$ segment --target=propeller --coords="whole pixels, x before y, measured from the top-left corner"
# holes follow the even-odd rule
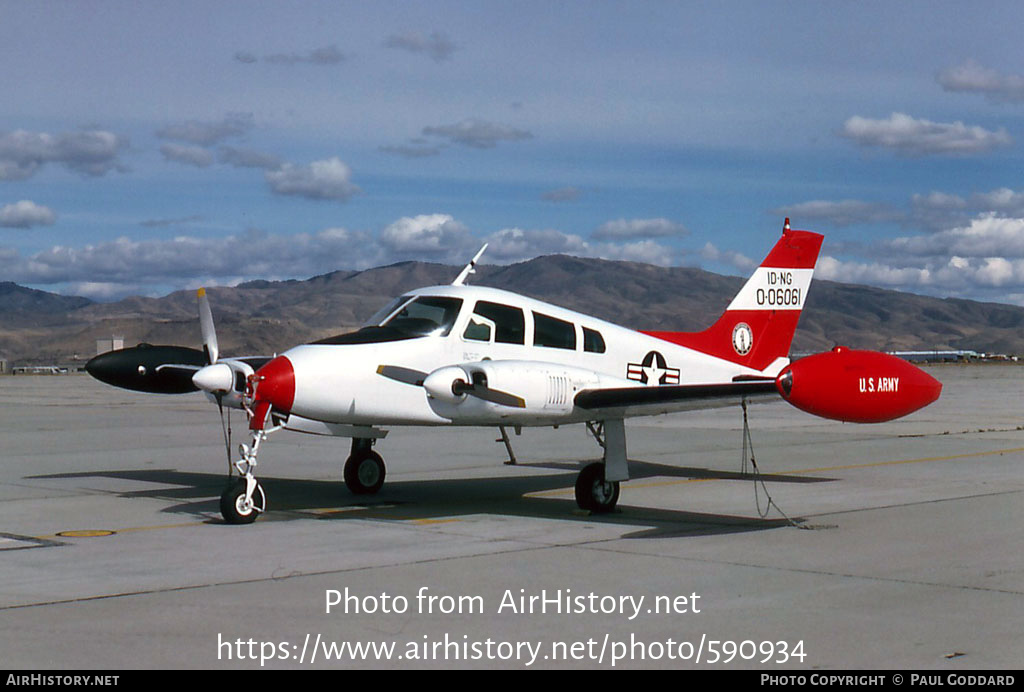
[[[201,287],[197,290],[198,312],[200,327],[203,343],[203,350],[207,359],[207,365],[196,372],[192,378],[193,384],[199,389],[216,396],[220,405],[222,397],[234,387],[235,379],[234,369],[229,363],[218,362],[219,354],[219,348],[209,299],[205,289]]]
[[[424,387],[429,397],[453,404],[460,403],[466,395],[472,396],[499,405],[517,408],[525,408],[525,401],[519,396],[489,387],[486,374],[478,370],[469,374],[460,366],[446,366],[428,374],[414,369],[391,365],[380,365],[377,370],[378,374],[401,383]]]
[[[218,345],[210,303],[204,287],[200,287],[197,292],[198,304],[198,310],[200,325],[204,348],[207,354],[209,364],[217,364],[219,353]]]

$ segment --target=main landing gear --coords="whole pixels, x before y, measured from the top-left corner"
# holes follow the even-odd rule
[[[620,495],[620,483],[616,481],[606,481],[605,476],[605,465],[601,462],[595,462],[586,466],[579,474],[575,486],[575,496],[577,504],[581,509],[596,513],[607,513],[613,511]]]
[[[587,422],[587,427],[604,451],[604,461],[588,464],[579,474],[575,486],[575,497],[577,504],[581,509],[595,513],[608,513],[614,510],[620,494],[620,481],[629,480],[628,471],[624,423],[623,419],[613,419],[595,423]]]

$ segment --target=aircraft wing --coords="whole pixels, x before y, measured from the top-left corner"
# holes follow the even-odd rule
[[[587,389],[577,392],[574,403],[578,408],[618,416],[650,415],[669,412],[722,407],[739,404],[743,400],[759,400],[779,397],[773,378],[738,378],[731,383],[713,384],[645,386]]]

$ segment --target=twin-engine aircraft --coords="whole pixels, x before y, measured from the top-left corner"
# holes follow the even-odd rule
[[[498,426],[507,445],[506,427],[587,424],[603,448],[603,460],[583,467],[574,488],[579,507],[596,512],[610,512],[617,504],[621,482],[629,479],[625,418],[722,406],[779,395],[797,407],[822,417],[855,422],[880,422],[903,416],[937,400],[942,384],[913,365],[887,354],[841,348],[790,362],[788,354],[824,236],[790,228],[787,218],[782,236],[714,325],[701,332],[636,331],[510,292],[466,284],[483,248],[450,285],[417,289],[394,299],[356,331],[295,347],[273,358],[220,358],[209,301],[203,288],[197,293],[204,351],[184,347],[142,345],[97,356],[85,368],[96,378],[119,387],[150,392],[173,393],[202,390],[218,403],[247,411],[252,441],[241,446],[235,467],[242,478],[228,485],[220,501],[223,518],[230,523],[250,523],[267,508],[265,494],[255,475],[259,448],[269,434],[281,429],[352,438],[351,453],[344,466],[345,483],[354,494],[376,494],[385,480],[385,462],[372,446],[394,426]]]

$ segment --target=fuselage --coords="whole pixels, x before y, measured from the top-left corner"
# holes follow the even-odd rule
[[[582,389],[728,383],[741,376],[775,376],[789,361],[781,357],[762,372],[599,319],[499,289],[475,286],[454,285],[423,288],[405,294],[379,313],[361,331],[295,347],[283,353],[294,371],[294,395],[289,414],[310,420],[349,425],[546,425],[589,420],[593,416],[573,406],[573,396]],[[397,367],[428,373],[453,366],[486,371],[489,387],[522,396],[526,404],[518,409],[467,397],[455,401],[429,396],[423,387],[381,376],[381,367]],[[686,405],[663,406],[651,413],[685,409]]]

